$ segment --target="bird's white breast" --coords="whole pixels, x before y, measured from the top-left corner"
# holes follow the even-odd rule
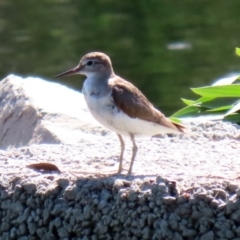
[[[90,111],[94,118],[107,128],[119,134],[124,135],[129,135],[131,133],[137,136],[152,136],[157,134],[172,133],[177,133],[178,131],[165,127],[161,125],[143,120],[136,118],[131,118],[117,107],[114,102],[112,95],[111,89],[106,88],[102,89],[95,81],[94,78],[87,78],[84,83],[83,88],[83,93],[88,107]]]

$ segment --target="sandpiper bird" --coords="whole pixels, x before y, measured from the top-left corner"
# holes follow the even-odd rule
[[[158,134],[171,133],[177,133],[184,132],[184,126],[174,123],[155,108],[137,87],[115,74],[113,70],[111,60],[106,54],[99,52],[91,52],[82,57],[78,66],[62,73],[55,77],[60,77],[75,74],[82,74],[87,76],[87,77],[83,85],[83,93],[89,110],[95,119],[107,128],[117,133],[121,146],[121,153],[120,155],[118,173],[121,173],[122,169],[122,163],[125,146],[122,135],[129,135],[133,144],[131,161],[128,173],[131,176],[134,161],[138,148],[135,142],[135,136],[153,136]]]

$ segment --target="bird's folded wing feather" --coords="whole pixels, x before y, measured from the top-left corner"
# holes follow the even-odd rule
[[[161,112],[154,108],[154,107],[143,94],[143,93],[132,84],[130,82],[126,81],[121,78],[116,76],[109,84],[112,89],[112,95],[116,105],[120,109],[130,117],[152,122],[158,124],[162,125],[171,129],[177,130],[184,133],[184,126],[180,124],[173,123],[167,118]]]

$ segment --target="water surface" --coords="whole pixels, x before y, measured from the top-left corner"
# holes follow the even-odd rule
[[[55,75],[76,65],[82,55],[91,51],[101,51],[106,53],[111,57],[115,72],[119,75],[131,81],[139,87],[155,105],[168,115],[169,115],[185,105],[180,101],[180,97],[190,98],[194,96],[188,88],[193,87],[198,87],[211,84],[215,79],[230,73],[239,71],[240,59],[235,54],[235,47],[239,46],[240,33],[239,29],[240,17],[239,11],[240,7],[239,0],[223,1],[211,1],[207,0],[197,1],[184,0],[180,1],[169,0],[155,1],[151,0],[117,1],[104,0],[98,1],[44,0],[40,1],[30,0],[19,1],[15,0],[0,0],[0,54],[1,58],[0,71],[1,79],[11,72],[23,76],[37,76],[54,81],[59,81],[75,89],[81,90],[84,77],[76,76],[54,80]]]

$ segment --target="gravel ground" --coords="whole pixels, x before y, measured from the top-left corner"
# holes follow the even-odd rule
[[[240,188],[239,184],[240,174],[240,126],[219,122],[189,123],[191,134],[167,137],[135,139],[139,149],[133,168],[133,177],[126,176],[131,156],[131,141],[125,137],[126,149],[123,165],[125,172],[121,175],[114,175],[118,168],[118,159],[120,151],[120,144],[116,135],[108,132],[102,136],[86,136],[76,145],[34,145],[0,152],[0,181],[1,199],[0,218],[2,222],[0,229],[0,239],[40,239],[74,239],[221,239],[240,239]],[[36,162],[46,162],[55,164],[62,172],[44,173],[25,167]]]

